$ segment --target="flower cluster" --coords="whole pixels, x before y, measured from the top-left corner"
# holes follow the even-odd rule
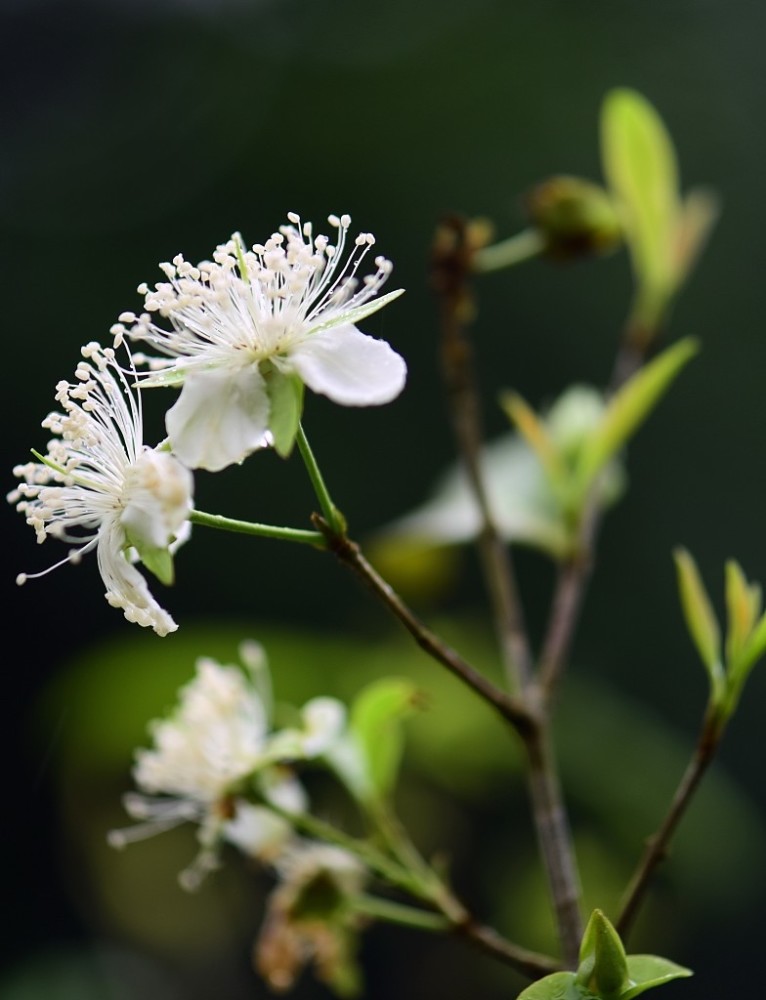
[[[173,581],[172,551],[188,536],[193,484],[190,469],[220,470],[271,444],[283,456],[289,454],[299,429],[305,385],[341,404],[359,406],[387,403],[403,389],[406,363],[387,343],[362,334],[355,325],[399,295],[401,291],[379,294],[392,269],[389,261],[378,255],[372,275],[357,276],[375,240],[369,232],[358,235],[348,249],[350,216],[328,218],[338,238],[333,242],[290,213],[289,222],[265,242],[246,250],[238,234],[217,248],[212,260],[192,266],[179,255],[161,266],[168,281],[140,287],[146,311],[123,313],[112,329],[114,349],[87,344],[73,384],[65,381],[58,384],[56,398],[63,411],[51,414],[42,424],[55,435],[47,454],[14,470],[23,483],[8,496],[43,541],[50,535],[74,546],[60,563],[75,562],[95,547],[108,602],[123,609],[126,617],[164,636],[178,627],[157,603],[133,563],[140,561],[165,584]],[[168,440],[154,450],[143,443],[141,387],[181,386],[180,394],[165,416]],[[114,352],[127,338],[142,341],[160,356],[133,355],[127,368],[119,365]]]
[[[343,705],[331,698],[313,699],[302,709],[300,727],[271,731],[268,675],[263,651],[257,643],[243,643],[239,653],[246,670],[207,658],[198,659],[195,678],[181,690],[177,708],[169,717],[150,724],[154,748],[138,750],[133,775],[140,792],[126,795],[125,806],[132,818],[142,821],[139,825],[110,834],[110,842],[117,848],[188,821],[198,823],[201,850],[192,866],[183,872],[180,879],[186,888],[195,888],[207,872],[218,864],[218,847],[223,840],[233,843],[249,856],[274,861],[295,838],[290,823],[268,807],[269,803],[282,812],[301,814],[307,807],[305,793],[287,764],[321,756],[340,735],[346,719]]]

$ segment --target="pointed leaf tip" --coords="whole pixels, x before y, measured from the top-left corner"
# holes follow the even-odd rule
[[[673,553],[678,576],[678,584],[683,613],[690,635],[709,674],[713,696],[717,700],[722,692],[724,680],[721,662],[721,641],[719,625],[703,582],[693,558],[686,549],[678,546]]]

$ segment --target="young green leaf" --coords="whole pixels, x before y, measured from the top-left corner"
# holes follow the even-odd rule
[[[601,910],[594,910],[584,933],[580,953],[580,962],[577,972],[562,971],[546,976],[530,985],[519,994],[518,1000],[611,1000],[630,1000],[647,990],[678,978],[692,976],[690,970],[668,960],[654,955],[626,955],[618,934]]]
[[[558,972],[544,977],[525,988],[518,996],[517,1000],[586,1000],[593,996],[579,987],[575,980],[575,972]]]
[[[726,583],[726,598],[728,626],[726,644],[726,662],[731,665],[737,660],[751,633],[761,609],[760,588],[749,585],[738,563],[730,559],[726,565],[725,575]]]
[[[698,345],[694,338],[686,338],[663,352],[638,372],[618,390],[609,402],[602,419],[592,433],[581,452],[577,478],[580,496],[584,496],[601,470],[619,451],[647,417],[684,366],[697,353]]]
[[[628,975],[631,985],[620,994],[619,1000],[631,1000],[648,989],[659,986],[678,978],[688,977],[693,975],[692,971],[686,968],[661,957],[650,955],[632,955],[627,957]]]
[[[551,484],[555,491],[560,492],[564,487],[568,476],[568,472],[557,447],[543,422],[529,405],[517,392],[506,392],[501,395],[500,402],[507,415],[530,447],[534,451],[545,470]]]
[[[736,660],[730,664],[730,684],[735,683],[740,689],[750,670],[766,651],[766,613],[757,622]]]
[[[685,282],[706,244],[720,211],[717,197],[713,192],[703,189],[697,189],[689,192],[682,204],[674,247],[675,285],[680,286]]]
[[[397,678],[383,678],[367,686],[357,697],[351,708],[349,729],[356,742],[365,765],[368,796],[378,799],[385,798],[393,791],[403,750],[403,736],[401,722],[416,709],[418,701],[418,689],[409,680]]]
[[[717,704],[720,700],[726,684],[720,659],[721,653],[721,643],[719,625],[700,575],[693,559],[689,552],[679,547],[674,553],[678,576],[678,584],[682,607],[687,627],[696,647],[709,674],[713,699]]]
[[[622,209],[623,221],[639,287],[646,296],[661,303],[672,293],[676,273],[674,246],[680,211],[678,175],[675,152],[668,131],[653,106],[641,95],[633,90],[620,88],[610,92],[604,101],[601,117],[601,141],[604,174]]]

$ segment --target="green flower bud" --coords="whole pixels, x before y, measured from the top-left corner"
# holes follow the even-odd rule
[[[604,188],[591,182],[570,176],[557,176],[540,183],[525,196],[524,205],[529,219],[546,240],[545,252],[548,256],[562,260],[611,252],[621,244],[623,237],[622,227],[613,200]]]
[[[596,996],[607,1000],[611,997],[618,997],[629,984],[627,961],[624,949],[618,934],[601,910],[595,909],[590,919],[583,937],[580,954],[580,963],[576,976],[576,983]]]

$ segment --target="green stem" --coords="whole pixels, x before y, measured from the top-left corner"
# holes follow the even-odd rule
[[[276,526],[233,519],[220,515],[215,515],[200,511],[192,510],[189,517],[190,523],[221,530],[306,544],[322,549],[327,549],[326,541],[321,532]]]
[[[322,514],[335,533],[345,536],[346,530],[346,524],[345,519],[334,503],[331,497],[304,431],[301,423],[299,423],[296,438],[297,445],[321,508]]]
[[[451,923],[443,914],[418,909],[386,899],[367,895],[354,898],[351,902],[354,910],[361,914],[412,928],[436,932],[444,932],[451,929]]]
[[[475,251],[472,261],[473,271],[481,273],[490,272],[517,265],[540,255],[545,247],[545,239],[537,229],[527,229],[499,243]]]
[[[440,912],[432,914],[372,897],[363,897],[362,911],[391,920],[396,906],[399,919],[395,922],[404,923],[403,916],[408,913],[409,925],[436,931],[444,928],[469,941],[477,948],[534,979],[557,970],[561,966],[550,956],[528,950],[504,938],[495,930],[476,921],[460,902],[440,880],[435,872],[428,868],[428,874],[408,871],[366,842],[349,836],[333,826],[306,813],[293,813],[282,809],[265,797],[257,800],[286,820],[298,830],[312,837],[344,848],[364,862],[371,870],[390,884],[407,892],[415,898],[434,907]],[[378,907],[377,913],[372,913],[371,906]],[[386,915],[381,911],[384,906],[388,909]]]
[[[264,798],[262,803],[277,815],[284,819],[301,832],[322,841],[333,844],[346,850],[358,858],[378,875],[391,884],[408,892],[417,898],[429,899],[429,889],[423,885],[419,877],[407,871],[396,862],[391,860],[369,843],[350,836],[334,826],[306,813],[296,813],[282,809],[270,799]]]

